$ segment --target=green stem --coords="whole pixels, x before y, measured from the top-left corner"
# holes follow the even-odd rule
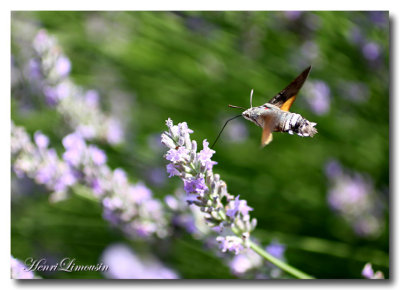
[[[250,248],[252,249],[261,256],[276,266],[295,277],[295,278],[302,279],[313,279],[315,278],[293,267],[278,259],[274,257],[270,254],[265,251],[257,245],[254,242],[250,241]]]

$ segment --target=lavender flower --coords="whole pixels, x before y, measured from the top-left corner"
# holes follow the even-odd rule
[[[330,161],[326,166],[326,174],[330,181],[330,187],[327,198],[329,205],[351,225],[356,233],[361,236],[376,236],[381,233],[383,226],[383,221],[381,203],[373,187],[371,179],[358,173],[350,174],[345,171],[337,161]]]
[[[229,266],[233,274],[238,276],[241,277],[246,276],[244,275],[252,270],[257,269],[259,269],[263,264],[263,259],[257,254],[254,251],[250,250],[245,253],[239,254],[234,256],[229,263]]]
[[[27,78],[35,96],[44,96],[46,103],[50,106],[55,108],[64,118],[72,129],[78,132],[87,140],[98,139],[113,144],[117,144],[122,142],[124,138],[124,134],[121,122],[115,118],[103,112],[100,106],[98,93],[93,90],[85,91],[80,87],[74,84],[69,76],[72,66],[70,61],[67,56],[63,54],[62,50],[55,38],[51,36],[44,30],[40,30],[35,37],[32,44],[33,52],[29,52],[32,56],[27,62],[28,71]]]
[[[174,195],[167,195],[164,200],[168,208],[171,212],[172,218],[171,216],[172,224],[175,226],[183,228],[189,233],[196,239],[207,240],[211,233],[212,233],[210,227],[206,223],[203,217],[203,213],[201,212],[200,208],[193,204],[187,204],[187,197],[185,192],[181,190],[177,190]]]
[[[368,279],[384,279],[384,276],[382,272],[380,271],[374,272],[370,263],[367,263],[364,267],[362,271],[362,276],[363,276]]]
[[[315,62],[315,61],[318,57],[320,55],[320,51],[319,47],[317,43],[313,41],[307,41],[303,43],[300,50],[304,58],[309,62]]]
[[[272,255],[276,258],[282,260],[284,256],[284,253],[286,249],[285,245],[279,243],[275,241],[274,240],[271,244],[266,247],[266,251]]]
[[[254,278],[259,279],[280,278],[284,278],[282,270],[281,270],[272,264],[263,260],[262,258],[253,251],[249,249],[243,253],[235,256],[227,263],[231,269],[232,273],[239,277]],[[265,248],[268,253],[281,260],[285,260],[284,255],[285,250],[285,246],[277,242],[273,241]]]
[[[338,88],[341,93],[340,95],[347,100],[350,100],[356,103],[359,103],[364,102],[368,99],[370,95],[370,91],[368,87],[365,83],[360,82],[342,81],[338,86]]]
[[[11,255],[11,278],[14,279],[37,279],[40,277],[35,276],[33,272],[28,270],[23,262],[15,258]]]
[[[72,169],[66,163],[59,159],[54,149],[48,147],[49,140],[46,136],[39,132],[35,133],[34,137],[36,145],[32,143],[27,133],[21,128],[11,124],[12,129],[11,140],[11,150],[13,162],[13,169],[17,176],[21,176],[26,175],[34,180],[39,184],[43,184],[54,193],[51,195],[56,199],[61,199],[65,197],[68,188],[76,183],[76,177]]]
[[[304,86],[305,93],[306,95],[306,99],[311,109],[315,114],[319,115],[323,115],[329,112],[330,108],[330,88],[325,82],[321,81],[314,81],[312,82],[307,82]]]
[[[67,197],[67,193],[72,186],[80,185],[91,190],[92,194],[91,198],[103,204],[103,217],[113,225],[119,228],[129,237],[142,238],[150,238],[154,236],[162,238],[167,236],[169,231],[163,205],[159,200],[153,198],[151,190],[142,183],[133,184],[129,182],[126,173],[121,169],[111,170],[106,163],[107,157],[102,150],[93,145],[88,145],[82,136],[76,132],[65,136],[62,142],[65,149],[61,160],[53,148],[48,148],[48,138],[40,132],[34,133],[36,144],[32,143],[25,130],[12,124],[11,147],[14,173],[21,177],[25,175],[44,185],[53,192],[50,200],[57,201]]]
[[[112,224],[120,228],[127,235],[131,237],[136,237],[147,238],[155,234],[159,237],[165,237],[168,233],[168,229],[161,202],[152,197],[152,192],[142,183],[138,182],[135,186],[129,182],[126,173],[121,169],[111,170],[106,164],[107,159],[105,153],[101,150],[93,145],[87,145],[82,137],[77,132],[64,137],[63,144],[66,150],[62,157],[73,169],[80,177],[80,182],[93,190],[94,194],[102,200],[103,210],[103,217]]]
[[[222,243],[218,243],[215,238],[216,235],[215,228],[218,228],[217,233],[225,230],[218,226],[212,229],[207,225],[207,221],[204,219],[203,214],[199,207],[193,204],[187,205],[187,194],[181,190],[177,190],[174,195],[169,195],[165,197],[165,203],[171,211],[171,218],[173,225],[184,229],[195,238],[203,241],[206,248],[212,252],[218,257],[222,259],[229,267],[234,275],[241,278],[258,279],[281,278],[285,277],[282,271],[272,264],[262,259],[262,257],[251,249],[242,249],[241,253],[235,254],[238,248],[241,249],[241,245],[233,248],[234,255],[223,254],[216,248],[226,249],[225,252],[229,252],[228,248],[232,247],[235,241],[241,241],[238,237],[234,236],[223,239],[219,239]],[[285,246],[274,241],[265,248],[268,253],[281,260],[285,260],[284,256]]]
[[[378,26],[385,28],[388,26],[389,22],[389,15],[387,11],[370,11],[369,13],[369,17],[372,22]]]
[[[380,56],[381,50],[378,44],[373,42],[369,42],[365,44],[364,44],[362,48],[362,50],[364,57],[368,60],[373,61],[377,59]]]
[[[142,256],[137,255],[131,248],[123,244],[112,244],[105,249],[101,258],[102,263],[109,266],[109,270],[103,273],[108,279],[179,279],[179,277],[173,270],[168,268],[155,258],[155,257],[148,254],[146,256],[140,255]]]
[[[285,10],[284,15],[288,20],[292,20],[292,21],[296,20],[300,17],[303,12],[301,11],[286,11]]]
[[[196,205],[204,214],[205,219],[208,225],[220,234],[216,240],[220,244],[220,248],[223,252],[230,251],[237,254],[247,248],[251,231],[253,230],[256,224],[255,218],[251,220],[248,212],[253,209],[248,207],[246,201],[236,198],[228,193],[226,183],[220,179],[219,175],[213,173],[212,169],[216,162],[210,159],[216,151],[210,149],[206,140],[203,141],[203,149],[197,152],[197,145],[196,141],[191,141],[190,135],[193,131],[188,128],[186,121],[175,126],[170,118],[166,122],[168,130],[161,135],[161,142],[170,149],[166,152],[165,157],[171,163],[167,165],[167,172],[172,176],[178,176],[183,180],[185,189],[187,196],[186,203]],[[223,198],[226,198],[226,202],[223,202]]]
[[[226,138],[231,142],[236,143],[240,143],[247,139],[249,134],[248,131],[247,127],[244,125],[242,121],[238,120],[233,120],[230,122],[230,126],[226,127],[227,132],[226,133]]]

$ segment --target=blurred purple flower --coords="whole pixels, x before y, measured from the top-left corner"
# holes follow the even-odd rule
[[[68,150],[69,149],[73,149],[82,150],[86,147],[85,142],[82,137],[78,134],[77,133],[73,133],[66,136],[62,139],[63,146]]]
[[[34,138],[35,142],[38,147],[39,148],[44,149],[48,147],[49,141],[48,137],[43,134],[39,131],[37,131],[36,133],[35,131]]]
[[[314,81],[306,83],[305,87],[306,95],[306,99],[311,109],[315,114],[320,115],[324,115],[329,111],[330,107],[330,88],[325,82],[321,81]]]
[[[384,277],[383,273],[379,271],[375,272],[374,271],[371,264],[369,263],[367,263],[364,267],[362,271],[362,276],[363,276],[368,279],[384,279]]]
[[[85,139],[92,139],[96,137],[96,129],[91,125],[87,125],[81,124],[76,127],[76,132]]]
[[[342,174],[342,168],[339,162],[335,160],[329,160],[325,165],[325,173],[327,177],[331,179],[337,177],[341,174]]]
[[[376,60],[380,55],[381,50],[379,45],[377,43],[371,42],[367,42],[369,43],[364,44],[362,48],[362,51],[365,58],[371,61]]]
[[[94,178],[91,183],[90,186],[96,196],[100,196],[104,194],[104,189],[101,184],[99,179],[95,178]]]
[[[312,41],[307,41],[302,44],[301,49],[300,49],[303,56],[308,62],[311,62],[315,60],[319,55],[319,48],[316,42]]]
[[[242,239],[236,236],[218,236],[216,239],[222,252],[230,251],[235,253],[236,255],[240,253],[244,248]]]
[[[91,158],[95,165],[99,166],[105,164],[107,160],[107,158],[103,150],[100,149],[95,146],[91,145],[90,144],[88,148]]]
[[[53,164],[49,164],[49,165],[39,168],[36,173],[36,177],[35,180],[40,184],[48,184],[54,178],[56,170],[55,166]]]
[[[122,128],[119,122],[113,119],[111,119],[108,124],[107,133],[107,141],[111,144],[117,144],[122,142],[124,135],[123,129]]]
[[[152,193],[149,188],[148,188],[142,183],[140,182],[130,188],[132,188],[132,193],[131,191],[132,196],[136,203],[140,204],[147,200],[151,199],[152,195]]]
[[[83,152],[76,148],[72,148],[66,150],[63,155],[63,160],[67,162],[69,164],[73,166],[78,166],[79,164],[82,160],[82,154]]]
[[[286,248],[286,246],[277,242],[272,242],[266,247],[266,251],[270,254],[276,258],[281,260],[283,259]]]
[[[33,46],[37,52],[38,51],[40,53],[44,53],[52,44],[52,40],[48,35],[46,31],[42,29],[38,32],[33,41]]]
[[[41,75],[41,73],[40,64],[38,60],[34,59],[30,59],[28,65],[28,77],[33,79],[36,80],[40,79]]]
[[[116,184],[117,186],[121,186],[128,182],[127,177],[127,176],[124,170],[120,168],[118,168],[114,170],[113,175],[113,180]]]
[[[353,228],[356,234],[363,236],[377,236],[382,231],[383,225],[381,202],[373,187],[372,181],[368,176],[364,176],[358,173],[349,174],[344,171],[338,162],[333,160],[326,164],[325,172],[330,182],[327,198],[330,207],[343,217]]]
[[[69,186],[73,185],[76,181],[75,175],[73,173],[68,167],[63,173],[57,180],[54,186],[55,191],[57,192],[61,192],[66,190]]]
[[[304,12],[300,11],[285,11],[284,14],[286,18],[293,21],[293,20],[297,20],[301,15]]]
[[[175,197],[171,195],[167,195],[164,199],[164,200],[168,207],[170,207],[173,211],[177,211],[179,208],[179,203]]]
[[[367,100],[370,94],[368,86],[365,83],[359,82],[343,81],[345,82],[341,82],[338,88],[341,92],[341,95],[344,99],[359,103]]]
[[[110,279],[179,279],[179,277],[173,270],[168,268],[159,261],[153,256],[148,255],[144,256],[143,255],[139,256],[129,247],[123,244],[112,244],[105,249],[101,257],[101,262],[105,265],[109,266],[109,270],[104,272],[105,276]]]
[[[56,89],[54,88],[49,86],[45,86],[43,89],[43,93],[44,93],[46,99],[46,103],[50,106],[53,106],[57,104],[59,100]]]
[[[262,266],[263,262],[262,258],[252,250],[250,250],[242,254],[235,255],[229,263],[229,266],[233,274],[240,276],[252,269],[256,269]]]
[[[71,87],[69,83],[67,82],[60,82],[56,87],[56,93],[59,101],[60,100],[65,99],[71,95]]]
[[[371,21],[378,25],[378,26],[385,27],[388,25],[389,21],[389,15],[388,11],[369,11],[369,14]]]
[[[239,120],[231,120],[230,125],[226,127],[227,131],[226,135],[228,140],[231,142],[239,143],[242,142],[248,138],[248,130],[246,126]]]
[[[356,44],[360,44],[364,42],[364,36],[362,32],[359,27],[355,26],[353,26],[349,31],[348,35],[348,39],[351,43]]]
[[[28,270],[24,263],[17,259],[12,256],[11,257],[11,279],[33,279],[37,278],[32,271],[28,271]]]
[[[88,90],[84,96],[84,98],[86,103],[90,108],[94,108],[98,107],[99,103],[99,95],[97,91],[93,90]]]
[[[117,119],[102,112],[98,102],[99,97],[97,92],[93,90],[85,91],[80,87],[74,84],[69,76],[72,65],[68,57],[64,55],[61,48],[54,37],[48,35],[45,30],[40,30],[33,41],[33,48],[35,56],[30,62],[29,66],[32,73],[29,73],[29,82],[38,95],[43,95],[47,104],[55,108],[64,118],[69,126],[75,131],[79,131],[84,139],[100,139],[114,145],[122,142],[124,137],[123,129],[120,123]]]
[[[57,59],[55,64],[55,68],[60,77],[64,78],[65,77],[70,73],[71,68],[71,64],[70,60],[66,57],[62,55]]]
[[[93,195],[92,197],[103,204],[103,217],[113,225],[119,227],[128,236],[150,238],[155,235],[161,239],[169,234],[169,229],[163,206],[159,200],[153,198],[151,190],[140,182],[135,185],[129,183],[125,172],[118,168],[113,171],[106,164],[107,158],[105,152],[93,145],[87,145],[81,135],[75,132],[64,137],[62,141],[65,148],[63,156],[64,160],[60,160],[55,150],[47,147],[46,137],[39,132],[35,133],[36,145],[32,142],[23,128],[12,125],[11,148],[14,171],[21,176],[25,174],[54,192],[51,197],[54,202],[66,197],[66,193],[71,186],[78,183],[92,189]]]
[[[373,279],[372,278],[374,274],[374,270],[373,272],[372,265],[369,263],[365,265],[362,271],[362,275],[367,278],[369,279]]]
[[[165,170],[161,168],[151,168],[148,173],[148,177],[151,183],[152,184],[156,186],[162,186],[166,181],[166,177]]]
[[[124,202],[117,196],[116,196],[112,198],[108,197],[105,197],[102,202],[104,207],[108,209],[113,210],[121,209],[123,206]]]

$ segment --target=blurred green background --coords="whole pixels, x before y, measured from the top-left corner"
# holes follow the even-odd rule
[[[109,165],[113,168],[123,167],[133,181],[144,180],[159,199],[183,185],[178,178],[167,179],[164,169],[167,162],[161,156],[166,152],[158,147],[159,136],[165,128],[165,120],[169,117],[176,123],[186,121],[193,131],[192,138],[200,143],[204,138],[212,143],[226,119],[238,114],[238,110],[227,108],[228,103],[248,108],[250,90],[254,89],[253,105],[262,105],[282,89],[307,66],[312,65],[307,87],[302,89],[291,110],[318,124],[318,134],[313,138],[303,138],[275,132],[273,143],[260,150],[261,129],[240,117],[230,124],[215,147],[214,159],[219,164],[213,168],[227,182],[229,192],[247,200],[259,224],[253,234],[265,245],[274,237],[287,246],[286,258],[290,264],[318,278],[361,278],[361,268],[369,261],[388,278],[389,265],[389,14],[385,12],[194,12],[12,12],[12,56],[17,59],[19,50],[16,44],[21,36],[16,23],[25,23],[34,28],[43,28],[56,37],[72,64],[71,76],[75,83],[99,91],[104,109],[114,113],[124,122],[127,136],[124,145],[114,147],[103,144],[98,145],[107,152]],[[50,205],[46,193],[17,197],[12,203],[12,255],[23,260],[28,256],[78,257],[81,264],[94,264],[105,247],[114,241],[125,241],[140,249],[142,243],[126,240],[120,232],[111,229],[101,217],[101,207],[76,195],[60,203]],[[379,236],[365,237],[357,235],[349,224],[329,207],[327,200],[329,181],[324,172],[325,164],[332,159],[337,160],[347,169],[369,175],[384,206],[384,221]],[[233,278],[227,266],[188,235],[183,235],[154,250],[165,263],[175,269],[185,278]],[[12,118],[16,125],[24,126],[30,133],[40,130],[51,138],[51,146],[61,148],[63,120],[50,108],[27,112],[18,108],[18,97],[12,96]],[[57,273],[45,277],[54,278],[101,278],[99,273]],[[152,170],[158,170],[163,178],[155,182],[152,178]],[[36,192],[46,192],[42,187],[35,187]]]

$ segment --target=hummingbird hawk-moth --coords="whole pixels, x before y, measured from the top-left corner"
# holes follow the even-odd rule
[[[224,128],[229,121],[235,118],[242,116],[246,119],[254,123],[263,129],[261,144],[263,147],[269,144],[273,140],[272,132],[286,132],[293,135],[295,133],[303,137],[312,137],[317,133],[317,129],[315,127],[317,123],[309,121],[298,114],[289,112],[291,106],[295,100],[298,93],[308,76],[311,69],[311,66],[306,69],[284,89],[266,103],[257,107],[252,106],[253,89],[251,92],[250,97],[250,108],[246,110],[245,108],[237,106],[229,105],[230,107],[244,109],[243,113],[229,120],[225,123]],[[220,135],[216,138],[218,139]]]

